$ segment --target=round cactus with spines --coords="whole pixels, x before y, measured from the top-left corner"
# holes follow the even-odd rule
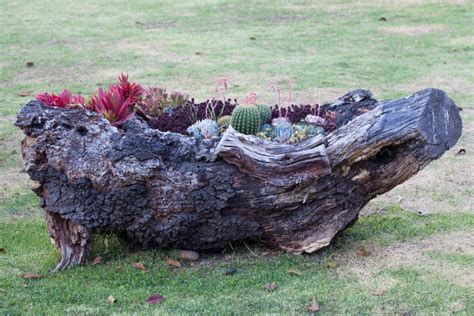
[[[217,121],[219,127],[222,128],[226,128],[230,125],[231,117],[230,115],[223,115],[225,116],[221,116]]]
[[[266,105],[256,105],[256,106],[260,113],[261,124],[265,124],[270,122],[272,117],[272,111],[270,107]]]
[[[255,105],[238,105],[234,110],[232,114],[231,121],[230,125],[238,132],[249,135],[255,135],[259,131],[261,123],[260,112]]]

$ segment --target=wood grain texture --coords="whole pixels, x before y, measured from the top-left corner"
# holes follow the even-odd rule
[[[128,121],[118,130],[99,115],[85,110],[48,108],[35,101],[30,102],[18,113],[16,125],[27,135],[21,146],[26,168],[31,178],[40,184],[34,191],[41,197],[51,235],[62,252],[62,260],[56,270],[83,263],[89,250],[90,237],[94,234],[112,232],[124,236],[132,246],[145,249],[174,247],[186,249],[199,250],[223,247],[232,241],[253,238],[294,253],[313,252],[329,244],[337,233],[356,221],[360,210],[369,200],[403,182],[453,146],[461,135],[462,125],[458,109],[450,98],[441,90],[427,89],[406,98],[378,103],[366,89],[350,92],[332,104],[323,106],[323,111],[332,110],[338,114],[336,129],[324,136],[318,136],[295,145],[273,143],[238,133],[230,129],[223,137],[201,142],[182,135],[155,131],[138,118]]]

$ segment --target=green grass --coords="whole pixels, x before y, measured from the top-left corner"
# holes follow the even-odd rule
[[[474,233],[474,183],[468,175],[473,174],[474,113],[474,39],[472,34],[474,13],[472,1],[342,1],[224,1],[216,0],[194,1],[52,1],[0,0],[0,52],[0,247],[6,250],[0,253],[0,314],[101,314],[122,313],[153,314],[213,314],[304,313],[314,294],[320,303],[322,314],[425,314],[474,314],[474,286],[453,276],[453,270],[474,274],[472,246],[468,237]],[[342,233],[330,247],[313,255],[295,256],[271,251],[260,244],[244,245],[238,243],[224,253],[204,254],[198,263],[174,271],[164,263],[166,251],[129,252],[116,238],[99,238],[94,242],[93,255],[101,255],[107,263],[97,266],[88,265],[57,274],[48,274],[60,256],[49,240],[37,197],[28,189],[33,185],[22,170],[20,147],[21,132],[13,126],[15,112],[36,93],[67,88],[87,95],[113,81],[121,71],[127,71],[133,80],[184,91],[199,99],[213,96],[214,80],[220,77],[229,78],[229,96],[240,98],[255,90],[261,102],[274,102],[269,83],[277,80],[286,92],[288,79],[294,81],[293,89],[297,100],[312,101],[315,93],[321,102],[330,101],[353,88],[366,87],[374,91],[379,99],[400,97],[430,86],[442,88],[463,108],[464,133],[455,149],[467,148],[467,155],[455,157],[451,151],[404,185],[379,198],[366,209],[375,214],[362,216],[355,226]],[[421,249],[419,245],[434,240],[448,240],[455,233],[464,238],[455,242],[464,249]],[[419,261],[403,261],[393,266],[391,252],[408,246],[403,258],[425,256]],[[151,293],[161,293],[167,301],[154,307],[145,303]],[[42,273],[47,277],[37,280],[24,280],[18,276],[26,272]],[[130,267],[133,261],[143,262],[151,271],[143,272]],[[354,254],[361,247],[372,249],[374,253],[366,258]],[[279,285],[273,293],[266,292],[262,286],[273,281]],[[239,270],[234,276],[223,276],[229,266]],[[301,270],[303,277],[287,274],[289,268]],[[424,216],[415,213],[419,208],[435,213]],[[372,294],[379,286],[386,290],[380,297]],[[110,294],[118,300],[112,305],[106,302]],[[337,268],[328,268],[327,263],[336,260]],[[34,68],[25,67],[32,60]],[[21,97],[26,91],[31,97]]]
[[[378,275],[393,275],[397,280],[397,285],[389,290],[381,298],[372,294],[374,288],[359,281],[356,277],[344,275],[344,264],[333,269],[326,265],[333,257],[390,236],[392,241],[429,236],[441,231],[474,229],[474,215],[452,216],[438,215],[430,217],[413,215],[399,210],[393,210],[375,217],[362,218],[359,224],[343,233],[333,246],[315,255],[296,256],[274,252],[269,258],[262,255],[255,257],[242,246],[236,246],[237,251],[226,254],[205,254],[203,260],[195,266],[188,264],[181,270],[172,269],[165,264],[166,252],[153,251],[128,253],[123,245],[108,237],[109,243],[106,247],[103,238],[96,241],[94,255],[101,255],[107,263],[97,266],[89,265],[53,275],[47,273],[58,257],[58,253],[48,241],[45,224],[37,220],[24,220],[0,225],[2,232],[0,241],[7,251],[0,258],[0,263],[4,269],[0,289],[6,290],[2,298],[5,302],[0,311],[11,313],[36,312],[60,313],[65,311],[93,313],[134,312],[198,313],[211,312],[228,314],[233,313],[247,314],[256,312],[275,313],[304,312],[312,296],[316,295],[324,313],[361,313],[374,312],[383,305],[387,311],[401,312],[408,308],[413,312],[447,312],[449,302],[464,301],[467,308],[474,308],[473,302],[468,300],[472,290],[438,276],[431,281],[422,280],[425,273],[422,268],[411,266],[396,270],[382,270]],[[168,300],[158,308],[147,306],[144,301],[151,293],[160,293]],[[25,280],[17,277],[23,272],[30,271],[45,274],[45,279]],[[266,292],[262,286],[275,281],[279,287],[272,293]],[[151,271],[143,272],[135,269],[130,265],[134,262],[141,262]],[[231,276],[224,275],[224,271],[230,267],[237,268],[237,273]],[[302,272],[302,276],[288,275],[288,269],[297,269]],[[400,233],[395,228],[402,219],[405,223],[404,232]],[[107,303],[108,295],[112,295],[118,300],[113,306]],[[250,245],[258,255],[265,249],[257,245]]]

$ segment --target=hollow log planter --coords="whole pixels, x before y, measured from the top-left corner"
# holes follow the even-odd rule
[[[174,247],[197,250],[225,247],[231,241],[253,238],[296,254],[311,253],[329,244],[336,234],[356,221],[360,210],[371,199],[405,181],[453,146],[461,135],[462,123],[457,106],[442,90],[427,89],[400,100],[377,102],[367,90],[354,90],[322,109],[337,112],[337,127],[332,132],[314,137],[293,145],[276,143],[237,133],[231,128],[220,138],[200,142],[191,137],[152,129],[139,118],[130,119],[118,130],[99,114],[80,109],[61,109],[46,107],[34,100],[20,110],[16,124],[27,136],[22,142],[22,151],[28,175],[38,184],[34,190],[41,199],[50,235],[60,249],[62,258],[56,270],[83,263],[88,254],[93,233],[119,233],[133,246],[141,248],[159,248]]]

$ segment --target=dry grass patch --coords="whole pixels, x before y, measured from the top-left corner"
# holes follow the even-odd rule
[[[434,259],[427,255],[429,251],[438,251],[447,254],[461,254],[474,255],[474,235],[472,231],[458,231],[445,234],[441,234],[415,242],[401,242],[385,247],[370,244],[367,248],[372,254],[364,258],[360,256],[354,251],[338,254],[334,257],[336,261],[340,263],[342,273],[346,275],[353,275],[358,277],[360,281],[375,289],[387,290],[395,285],[397,281],[389,277],[379,274],[386,269],[396,269],[406,267],[413,268],[428,272],[427,277],[434,275],[445,278],[456,284],[474,289],[474,267],[446,261]]]
[[[443,90],[450,94],[454,93],[462,95],[470,92],[468,91],[474,91],[474,83],[459,78],[451,75],[444,74],[440,72],[433,72],[426,76],[421,77],[408,83],[398,84],[392,87],[392,91],[397,91],[401,92],[410,91],[414,92],[419,91],[428,87],[438,88]],[[462,106],[462,103],[457,105]]]
[[[159,63],[168,62],[177,63],[188,62],[191,60],[191,56],[185,56],[170,52],[166,50],[163,43],[158,41],[152,42],[153,41],[141,42],[134,41],[128,38],[125,38],[118,41],[116,45],[114,45],[114,51],[122,53],[129,53],[133,52],[140,56],[147,57],[152,57],[156,59]]]
[[[67,88],[67,86],[73,83],[85,83],[86,81],[84,75],[85,70],[92,69],[92,61],[83,59],[72,67],[51,67],[47,65],[35,64],[35,66],[31,68],[26,68],[21,72],[18,73],[12,81],[7,84],[8,87],[17,84],[28,85],[47,84],[52,87],[61,87],[62,89]],[[34,91],[38,93],[43,91]],[[87,82],[91,83],[88,79]]]
[[[367,5],[371,5],[381,7],[401,8],[415,6],[426,5],[430,4],[449,5],[466,5],[468,1],[464,0],[399,0],[395,1],[389,0],[378,0],[376,1],[367,1],[361,2]]]
[[[447,26],[441,25],[436,25],[426,25],[410,26],[406,25],[392,26],[382,28],[382,31],[389,34],[405,35],[410,36],[420,36],[425,35],[430,33],[434,33],[448,30]]]
[[[451,44],[458,45],[474,45],[474,36],[470,35],[471,36],[463,36],[455,38],[450,39],[449,41]]]

